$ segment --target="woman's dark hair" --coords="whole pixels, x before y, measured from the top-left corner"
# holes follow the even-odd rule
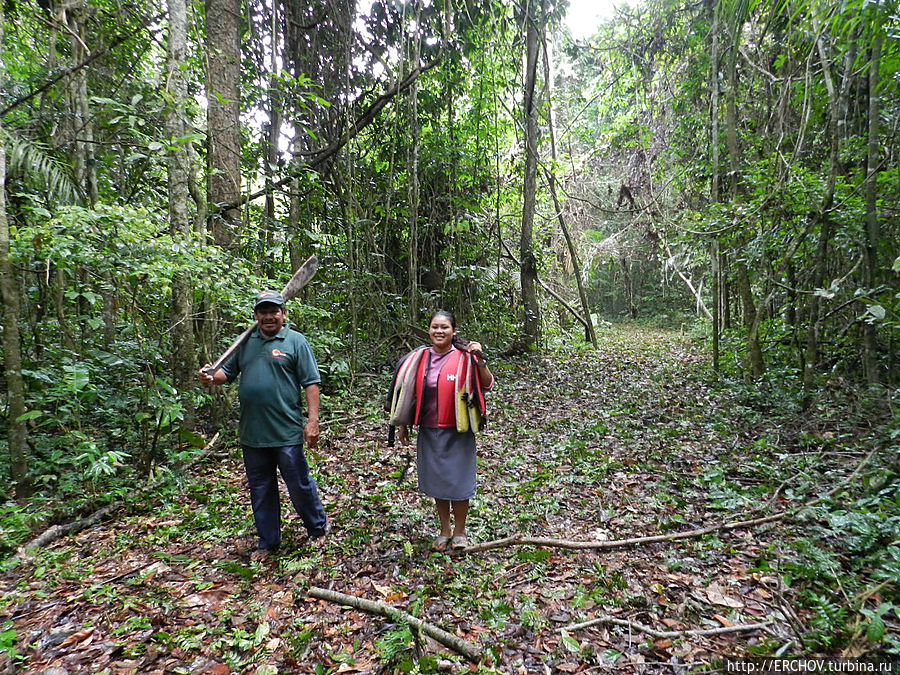
[[[440,316],[446,318],[450,323],[454,330],[456,329],[456,320],[454,315],[452,312],[445,310],[436,310],[432,315],[429,321],[429,325],[436,317]]]

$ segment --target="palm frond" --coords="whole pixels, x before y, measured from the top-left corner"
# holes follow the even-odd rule
[[[46,146],[32,141],[4,128],[0,133],[0,142],[5,143],[7,150],[7,176],[16,178],[24,183],[47,191],[50,197],[63,203],[79,203],[83,201],[83,196],[76,182],[72,177],[68,168],[58,160],[52,156]]]

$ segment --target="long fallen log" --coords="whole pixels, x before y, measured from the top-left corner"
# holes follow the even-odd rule
[[[428,623],[408,613],[386,604],[313,586],[308,590],[310,596],[338,604],[352,607],[368,613],[385,617],[400,623],[406,623],[473,662],[479,661],[481,657],[481,648],[455,635]]]

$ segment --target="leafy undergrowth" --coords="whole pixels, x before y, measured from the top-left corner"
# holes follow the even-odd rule
[[[388,450],[380,402],[387,375],[366,379],[353,396],[333,402],[321,446],[310,456],[334,530],[324,548],[311,548],[284,499],[286,545],[280,555],[257,563],[248,554],[255,540],[239,456],[233,448],[189,477],[176,494],[4,564],[0,608],[0,649],[11,670],[62,673],[332,673],[355,672],[646,673],[715,671],[727,656],[897,654],[900,515],[896,467],[897,442],[889,437],[885,414],[835,387],[805,413],[772,389],[711,386],[704,354],[675,335],[632,330],[608,332],[600,351],[491,362],[499,382],[490,396],[490,423],[480,439],[479,494],[470,513],[470,539],[479,543],[519,534],[563,540],[603,541],[679,532],[730,521],[790,512],[781,520],[679,540],[602,550],[511,545],[455,557],[429,551],[436,522],[432,504],[416,492],[414,467],[398,486],[404,462],[401,450]],[[308,597],[313,585],[400,608],[479,647],[483,656],[477,665],[392,620]],[[616,619],[581,628],[573,625],[600,616]],[[720,634],[687,634],[716,628]],[[740,626],[766,624],[745,632]]]

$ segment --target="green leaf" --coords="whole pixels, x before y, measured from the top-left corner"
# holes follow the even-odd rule
[[[204,447],[206,443],[205,439],[200,435],[186,429],[180,429],[178,435],[181,440],[189,444],[193,447],[200,448]]]
[[[884,622],[880,616],[874,616],[867,630],[867,638],[870,643],[875,643],[881,640],[885,633],[886,628]]]
[[[17,417],[15,421],[20,422],[38,418],[44,414],[42,410],[31,410]]]
[[[569,634],[566,630],[562,630],[561,642],[570,652],[577,653],[581,653],[581,647],[579,642]]]

